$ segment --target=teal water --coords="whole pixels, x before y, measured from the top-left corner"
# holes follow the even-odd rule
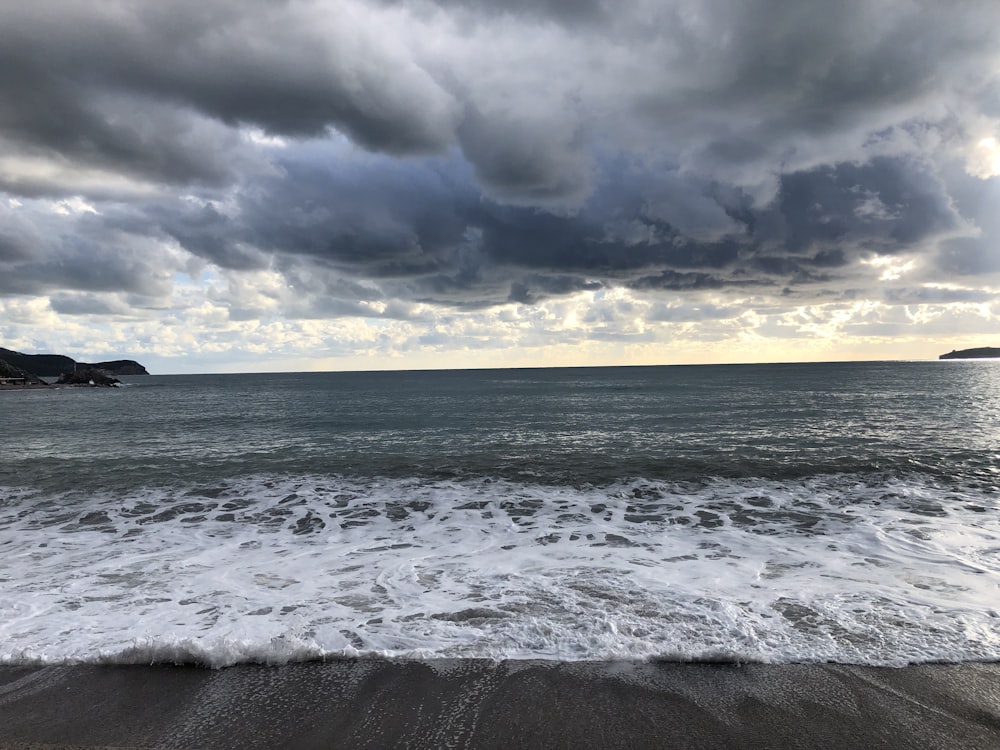
[[[209,482],[250,471],[329,472],[348,476],[493,477],[575,485],[641,477],[666,480],[697,480],[707,477],[800,477],[832,472],[919,471],[971,481],[996,482],[1000,452],[1000,362],[863,363],[469,371],[131,377],[123,389],[4,394],[0,406],[6,431],[17,438],[7,443],[1,466],[7,481],[57,489],[108,484],[124,487],[179,480]]]

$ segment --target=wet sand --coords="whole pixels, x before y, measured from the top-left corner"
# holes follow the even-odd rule
[[[1000,664],[927,665],[898,669],[824,665],[732,665],[726,664],[494,662],[473,660],[417,661],[350,660],[275,667],[249,665],[217,670],[192,667],[138,666],[0,667],[0,748],[128,747],[133,748],[641,748],[848,748],[997,750],[1000,746]]]

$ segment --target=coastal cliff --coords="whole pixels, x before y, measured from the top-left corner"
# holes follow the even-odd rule
[[[956,350],[939,356],[939,360],[958,359],[971,359],[1000,358],[1000,348],[992,347],[981,347],[962,350]]]
[[[145,375],[149,374],[143,365],[133,360],[117,360],[95,363],[78,362],[70,357],[64,355],[46,354],[26,354],[0,347],[0,361],[38,377],[58,377],[66,373],[82,370],[95,370],[110,376],[131,375]]]

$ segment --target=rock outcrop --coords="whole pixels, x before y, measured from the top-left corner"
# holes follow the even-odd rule
[[[57,385],[89,385],[103,387],[112,387],[121,383],[118,379],[111,376],[104,371],[93,367],[78,367],[75,372],[69,373],[65,373],[58,378]]]
[[[990,347],[975,348],[962,350],[953,350],[952,352],[940,355],[939,359],[943,360],[952,359],[971,359],[994,358],[1000,358],[1000,348]]]

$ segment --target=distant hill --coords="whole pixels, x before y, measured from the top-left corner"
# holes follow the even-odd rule
[[[138,362],[131,360],[118,360],[96,363],[90,363],[78,362],[67,356],[51,354],[25,354],[0,347],[0,360],[12,366],[41,377],[57,377],[65,373],[84,368],[100,370],[114,376],[121,375],[148,375],[147,370]]]
[[[73,370],[75,362],[72,358],[66,356],[45,354],[28,355],[0,347],[0,359],[17,368],[42,377],[56,377],[64,372]]]
[[[991,358],[1000,358],[1000,348],[990,347],[975,348],[957,351],[953,350],[952,352],[940,355],[939,359],[943,360],[952,359],[968,359]]]

